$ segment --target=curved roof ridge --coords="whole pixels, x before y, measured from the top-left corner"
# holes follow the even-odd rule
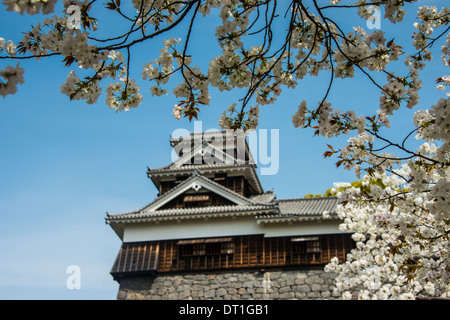
[[[279,199],[276,200],[280,201],[300,201],[298,200],[304,201],[311,200],[328,199],[339,199],[335,196],[329,196],[325,197],[317,197],[299,198],[293,198]]]

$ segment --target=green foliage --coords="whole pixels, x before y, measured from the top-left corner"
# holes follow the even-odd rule
[[[377,185],[382,188],[384,189],[386,186],[382,183],[381,179],[371,179],[368,185],[363,185],[362,180],[356,181],[351,182],[351,187],[358,188],[364,193],[369,193],[370,191],[370,186],[373,185]],[[342,187],[338,189],[331,188],[327,189],[323,195],[321,194],[315,194],[310,193],[304,196],[304,198],[308,198],[327,197],[333,197],[337,195],[337,192],[345,190],[348,187]]]
[[[321,194],[317,194],[315,195],[311,193],[306,195],[305,194],[304,198],[311,198],[322,197],[322,196]]]

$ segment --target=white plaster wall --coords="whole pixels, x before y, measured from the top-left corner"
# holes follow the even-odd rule
[[[261,229],[257,227],[254,217],[244,217],[242,218],[231,219],[187,220],[181,220],[181,222],[162,222],[158,224],[150,223],[131,224],[125,227],[123,241],[126,242],[149,241],[176,239],[183,239],[209,237],[218,237],[235,235],[258,234],[262,233]]]
[[[339,221],[329,221],[325,222],[309,221],[290,224],[285,223],[275,224],[258,225],[255,218],[251,216],[249,217],[239,217],[234,219],[228,218],[222,218],[203,220],[182,220],[179,222],[162,222],[158,224],[152,223],[148,223],[130,224],[125,227],[123,241],[128,242],[151,241],[175,239],[203,238],[204,237],[219,237],[258,234],[263,234],[267,237],[292,236],[323,234],[330,234],[343,233],[338,229]]]

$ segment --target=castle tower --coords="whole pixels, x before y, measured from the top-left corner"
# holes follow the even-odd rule
[[[179,138],[171,138],[170,143],[178,157],[173,163],[160,168],[148,169],[147,174],[159,192],[155,200],[138,210],[116,214],[107,214],[106,221],[123,242],[110,274],[120,285],[119,293],[131,288],[129,283],[137,281],[146,286],[147,298],[151,299],[156,296],[154,281],[160,277],[243,272],[265,272],[269,270],[294,270],[315,267],[321,268],[335,256],[342,262],[353,245],[350,235],[341,232],[338,228],[340,222],[334,210],[338,200],[334,197],[289,199],[280,199],[271,191],[263,191],[246,138],[226,132],[198,133]],[[158,298],[170,298],[168,287],[165,294]],[[202,299],[209,297],[199,296],[194,298]],[[119,298],[135,297],[123,295]],[[324,210],[330,213],[324,217]]]

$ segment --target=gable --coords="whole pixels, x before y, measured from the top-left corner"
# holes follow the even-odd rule
[[[195,202],[193,201],[201,202],[202,200],[200,196],[208,194],[210,199],[216,201],[231,204],[245,206],[254,204],[252,201],[205,177],[201,176],[197,170],[192,176],[174,188],[157,199],[141,211],[145,213],[153,212],[166,206],[174,205],[177,201],[181,201],[182,196],[183,202]],[[184,198],[188,196],[193,196],[190,198],[186,198],[187,201]],[[206,197],[203,201],[209,201]]]
[[[160,209],[162,210],[176,208],[184,208],[205,207],[209,206],[232,205],[237,205],[219,194],[205,190],[201,191],[203,192],[193,193],[186,192],[176,197],[164,205]]]
[[[239,160],[236,158],[234,153],[227,152],[215,146],[210,144],[206,145],[201,144],[192,149],[188,148],[185,150],[181,149],[181,157],[176,160],[172,165],[174,167],[179,167],[184,165],[188,165],[217,164],[234,164],[239,163]],[[242,163],[245,161],[241,161]]]

